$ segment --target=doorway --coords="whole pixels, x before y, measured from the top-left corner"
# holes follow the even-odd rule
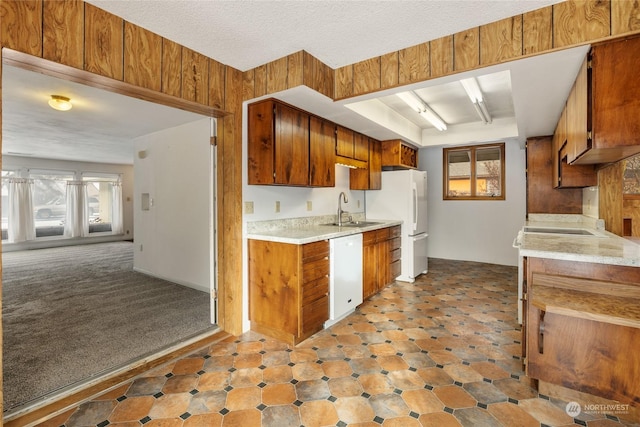
[[[134,150],[141,139],[171,129],[175,132],[180,128],[201,122],[199,135],[200,147],[206,155],[206,170],[200,172],[206,182],[199,185],[204,204],[196,209],[203,210],[206,222],[200,221],[198,233],[204,235],[204,242],[197,251],[206,253],[197,269],[207,272],[198,279],[179,277],[158,270],[158,266],[165,266],[163,259],[171,258],[171,244],[154,240],[147,245],[147,251],[161,245],[160,261],[145,263],[137,272],[186,287],[197,288],[206,295],[208,302],[208,317],[211,328],[215,328],[216,306],[211,295],[215,295],[215,266],[211,254],[215,254],[214,238],[215,224],[215,148],[210,143],[210,119],[199,112],[195,113],[148,102],[51,76],[44,72],[35,72],[3,62],[3,161],[3,167],[23,163],[18,169],[28,175],[30,169],[37,169],[36,164],[44,162],[47,168],[80,170],[85,169],[93,175],[124,166],[136,171],[135,158],[142,150]],[[153,231],[145,230],[146,224],[136,225],[136,219],[142,210],[140,193],[133,178],[137,174],[131,173],[128,193],[123,189],[123,204],[126,208],[124,234],[93,236],[68,240],[44,239],[2,245],[3,249],[37,249],[54,246],[79,245],[98,242],[128,242],[135,247],[138,229],[153,237]],[[24,103],[46,101],[46,96],[62,90],[75,91],[77,116],[73,119],[45,107],[17,105],[11,91],[23,87]],[[154,213],[162,218],[154,222],[158,234],[173,219],[162,209],[163,205],[177,203],[171,197],[181,193],[166,190],[160,197],[152,197],[156,203]],[[37,93],[35,81],[4,80],[5,78],[32,79],[51,84],[50,88]],[[22,409],[35,403],[33,399],[17,404],[5,405],[5,413]],[[77,384],[64,384],[46,393],[47,398],[70,387],[77,387]],[[152,146],[145,151],[157,156],[159,150]],[[156,176],[171,175],[164,167]],[[191,218],[187,218],[182,225],[183,235]],[[151,155],[145,158],[147,166],[155,161]],[[147,180],[154,183],[154,174],[146,173]],[[174,252],[184,253],[185,247],[174,248]],[[37,133],[46,134],[49,139],[38,138]],[[104,368],[98,368],[94,374],[104,374]],[[2,306],[7,307],[12,303],[5,299]],[[124,156],[129,148],[129,164]],[[182,336],[177,341],[193,338]],[[69,70],[70,74],[77,74],[77,70]],[[174,136],[174,140],[179,141],[182,136]],[[26,136],[17,132],[31,132]],[[140,357],[149,357],[146,351]],[[5,327],[4,333],[12,333]],[[94,119],[98,113],[101,119]]]

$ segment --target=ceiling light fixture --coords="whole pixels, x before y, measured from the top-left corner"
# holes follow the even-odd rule
[[[483,99],[483,94],[481,90],[475,77],[466,79],[460,80],[460,84],[461,83],[468,96],[472,102],[477,113],[484,124],[489,124],[492,122],[492,118],[488,111],[486,104]]]
[[[64,96],[56,95],[52,95],[48,103],[50,107],[56,110],[61,111],[66,111],[70,110],[73,106],[70,101],[70,98]]]
[[[414,91],[409,91],[395,94],[402,100],[436,128],[440,131],[443,131],[447,129],[447,125]]]

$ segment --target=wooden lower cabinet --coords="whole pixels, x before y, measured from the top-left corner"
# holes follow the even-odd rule
[[[526,357],[525,362],[527,376],[539,381],[622,403],[640,407],[640,293],[640,268],[535,258],[528,257],[527,261],[526,286],[526,315],[523,327]]]
[[[400,226],[394,226],[363,233],[363,299],[366,299],[377,293],[394,280],[400,273]]]
[[[299,245],[250,239],[248,243],[249,265],[249,315],[252,330],[265,334],[295,345],[322,329],[329,316],[329,244],[328,240]]]

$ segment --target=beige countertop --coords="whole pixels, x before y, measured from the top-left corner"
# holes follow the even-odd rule
[[[259,223],[254,223],[248,224],[247,231],[245,237],[249,239],[262,240],[284,243],[297,244],[303,244],[365,232],[397,225],[401,225],[402,221],[396,220],[370,219],[360,219],[369,223],[375,222],[375,224],[366,224],[362,226],[340,226],[326,225],[335,221],[335,216],[324,218],[315,218],[293,219],[278,221],[266,221]]]
[[[632,240],[623,238],[604,230],[597,221],[577,215],[573,216],[541,216],[530,216],[530,220],[525,222],[525,227],[519,232],[513,246],[519,248],[519,254],[523,256],[605,264],[631,266],[640,267],[640,245]],[[578,235],[525,232],[526,227],[544,228],[581,229],[591,232],[591,235]]]

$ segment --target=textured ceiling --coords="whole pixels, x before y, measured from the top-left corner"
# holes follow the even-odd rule
[[[487,0],[353,1],[321,0],[312,1],[200,0],[155,0],[151,1],[89,0],[87,1],[128,21],[161,35],[225,64],[244,71],[304,49],[333,69],[377,56],[555,3],[560,0]]]

